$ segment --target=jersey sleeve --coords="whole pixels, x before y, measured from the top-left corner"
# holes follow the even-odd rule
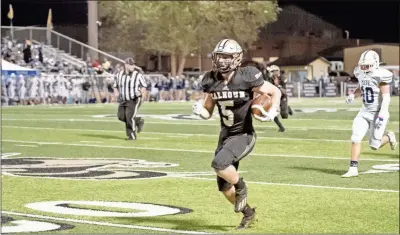
[[[386,69],[379,69],[377,72],[375,79],[377,79],[378,83],[378,84],[383,83],[390,84],[392,81],[393,77],[393,73]]]
[[[203,92],[208,93],[210,92],[210,88],[211,88],[213,82],[212,73],[213,72],[207,72],[203,77],[201,81],[201,88]]]
[[[248,84],[250,89],[257,87],[263,84],[264,82],[263,76],[261,71],[260,71],[256,68],[252,66],[250,66],[246,68],[244,79]]]
[[[147,83],[143,75],[144,74],[139,73],[137,78],[139,79],[140,86],[143,88],[147,88]]]
[[[118,89],[119,88],[118,85],[118,78],[121,72],[120,72],[116,74],[115,73],[114,80],[113,87]]]

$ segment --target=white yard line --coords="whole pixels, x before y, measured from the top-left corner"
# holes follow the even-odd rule
[[[29,145],[19,144],[14,146],[28,147],[38,147],[38,145]]]
[[[64,122],[106,122],[117,123],[121,122],[117,120],[97,119],[79,119],[74,118],[66,119],[21,119],[7,118],[3,118],[2,121],[41,121]],[[220,124],[216,122],[214,123],[204,123],[211,121],[195,122],[178,122],[174,121],[162,122],[163,121],[158,122],[146,121],[145,124],[164,125],[178,125],[201,126],[219,126]],[[324,130],[347,131],[351,131],[351,128],[342,128],[338,126],[326,126],[322,127],[302,126],[291,126],[285,125],[286,129],[290,130],[290,129],[303,131],[314,130]],[[259,128],[274,129],[278,128],[274,125],[270,126],[266,125],[253,125]],[[398,129],[394,131],[398,134]],[[351,122],[351,120],[348,121]]]
[[[125,133],[125,131],[112,130],[92,129],[67,128],[56,128],[40,127],[18,126],[11,126],[5,125],[1,127],[4,128],[14,128],[19,129],[17,128],[26,129],[51,130],[62,131],[75,131],[94,132],[117,133]],[[350,143],[350,140],[325,139],[302,138],[279,137],[268,137],[258,136],[257,139],[267,139],[284,140],[307,141],[337,142]],[[148,132],[144,131],[141,133],[145,134],[164,135],[174,135],[173,139],[174,138],[194,136],[209,137],[218,137],[218,135],[212,134],[190,133],[163,132]],[[265,133],[259,131],[256,133]],[[142,138],[146,139],[146,137],[141,137]],[[151,139],[151,137],[147,137],[149,139]],[[365,142],[369,142],[367,141],[362,141]]]
[[[82,143],[104,143],[101,141],[79,141]]]
[[[144,230],[156,231],[173,233],[186,234],[210,234],[210,233],[191,231],[183,230],[179,230],[163,228],[152,227],[144,226],[132,225],[120,224],[104,222],[74,219],[55,217],[39,215],[23,213],[6,211],[2,211],[2,214],[6,214],[11,215],[27,217],[41,219],[60,221],[67,222],[84,224],[97,225],[111,227],[126,228]]]
[[[166,148],[141,147],[133,146],[120,146],[106,145],[84,144],[71,143],[59,142],[48,142],[32,141],[10,140],[2,140],[3,142],[18,143],[24,143],[44,145],[54,145],[75,146],[84,147],[105,148],[128,149],[136,149],[145,150],[162,151],[183,152],[204,153],[208,153],[212,154],[216,151],[208,150],[182,149]],[[349,160],[349,158],[338,157],[320,156],[305,156],[297,155],[275,154],[262,154],[252,153],[249,155],[258,156],[273,157],[296,158],[320,159],[344,160]],[[364,158],[361,160],[365,161],[388,162],[397,162],[400,160],[384,159],[378,159]]]
[[[379,189],[359,188],[352,188],[333,186],[327,186],[315,185],[297,184],[283,183],[263,182],[246,181],[246,183],[254,184],[267,185],[289,186],[294,187],[318,188],[323,189],[336,189],[340,190],[361,191],[380,192],[399,193],[399,191],[397,190],[383,189]],[[199,177],[186,176],[181,178],[185,178],[201,180],[214,181],[215,181],[215,179]]]
[[[3,118],[2,121],[41,121],[64,122],[106,122],[117,123],[121,122],[117,120],[89,119],[77,119],[73,118],[67,119],[19,119],[7,118]],[[177,121],[161,122],[163,121],[158,122],[146,121],[145,124],[164,125],[178,125],[201,126],[219,126],[220,124],[216,122],[214,123],[204,123],[209,121],[199,122],[175,122]],[[327,130],[346,131],[350,131],[352,128],[341,128],[338,126],[313,127],[311,126],[291,126],[285,125],[286,129],[291,130],[289,129],[305,131],[312,130]],[[254,125],[255,127],[271,129],[276,129],[276,126],[258,125]]]

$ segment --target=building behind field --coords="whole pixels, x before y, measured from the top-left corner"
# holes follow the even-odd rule
[[[380,61],[386,65],[399,65],[399,57],[400,59],[399,48],[400,44],[396,43],[381,43],[377,44],[371,44],[362,46],[354,47],[349,47],[344,49],[344,69],[346,73],[353,74],[354,69],[357,64],[361,54],[367,50],[373,50],[378,53],[380,57]]]

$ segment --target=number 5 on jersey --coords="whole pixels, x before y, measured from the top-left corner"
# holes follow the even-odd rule
[[[231,109],[232,109],[234,105],[234,101],[233,100],[229,100],[227,101],[218,101],[219,107],[220,105],[221,115],[221,119],[224,124],[224,125],[229,127],[233,125],[234,123],[234,114]]]
[[[374,95],[372,87],[368,87],[362,86],[362,93],[363,103],[371,104],[374,103]]]

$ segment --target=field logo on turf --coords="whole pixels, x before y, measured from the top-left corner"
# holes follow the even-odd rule
[[[94,179],[99,180],[122,179],[132,179],[155,178],[167,176],[167,173],[155,171],[145,170],[147,168],[165,168],[178,166],[178,164],[163,162],[152,162],[144,160],[134,159],[109,159],[87,158],[83,159],[75,158],[57,158],[35,157],[23,157],[19,158],[11,158],[1,159],[2,171],[4,174],[16,176],[27,176],[31,177],[80,179]]]
[[[166,205],[146,203],[101,201],[45,201],[43,202],[39,202],[26,204],[25,207],[35,210],[66,215],[88,216],[101,217],[150,217],[170,215],[192,213],[191,209]],[[126,210],[123,212],[119,212],[118,209]],[[127,210],[132,210],[132,212],[126,211]]]
[[[67,224],[61,223],[52,222],[48,222],[32,220],[28,220],[24,219],[18,220],[10,216],[6,216],[2,215],[1,218],[1,227],[2,233],[24,233],[35,232],[56,231],[65,230],[74,228],[75,226]]]
[[[382,165],[376,165],[372,166],[372,169],[364,172],[361,172],[361,174],[370,174],[383,173],[398,172],[400,169],[400,165],[398,164],[384,164]]]
[[[163,162],[153,162],[137,159],[124,159],[90,158],[60,158],[38,157],[19,157],[15,158],[1,158],[2,173],[6,175],[17,176],[45,178],[67,179],[84,180],[130,180],[151,178],[172,177],[179,177],[177,178],[200,176],[214,176],[215,172],[166,172],[159,170],[153,170],[152,168],[162,169],[180,166],[179,164]]]

